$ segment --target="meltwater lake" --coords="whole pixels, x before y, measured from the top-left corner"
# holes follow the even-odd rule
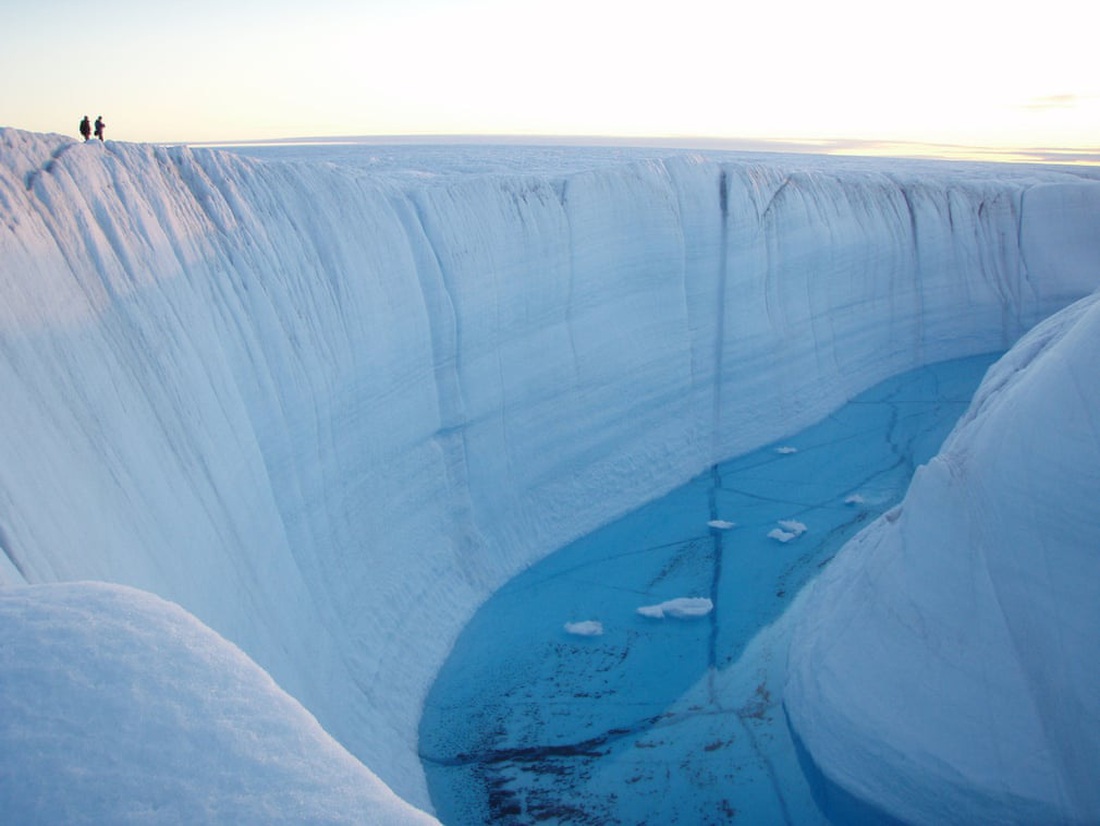
[[[967,405],[996,354],[940,363],[897,376],[867,391],[820,423],[780,442],[720,464],[664,497],[549,556],[516,577],[487,601],[464,629],[429,693],[420,727],[420,751],[436,813],[445,824],[515,823],[635,824],[648,823],[825,823],[788,732],[782,706],[787,636],[783,614],[797,594],[861,528],[899,502],[917,465],[931,459]]]

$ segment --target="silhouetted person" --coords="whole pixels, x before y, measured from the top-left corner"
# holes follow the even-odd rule
[[[104,134],[105,124],[100,114],[95,121],[95,137],[102,141],[104,140]]]
[[[91,127],[89,118],[86,114],[83,119],[80,121],[79,128],[80,133],[85,141],[89,140],[91,133]]]

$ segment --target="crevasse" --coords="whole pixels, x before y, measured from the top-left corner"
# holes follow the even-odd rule
[[[84,144],[6,129],[0,136],[0,410],[0,577],[11,584],[96,579],[136,586],[177,602],[247,652],[394,790],[417,805],[429,805],[414,743],[420,704],[454,637],[476,606],[508,577],[551,550],[691,477],[707,466],[803,427],[882,378],[927,362],[1005,348],[1037,321],[1095,288],[1097,185],[1065,173],[961,168],[860,166],[689,154],[559,174],[484,176],[398,184],[338,166],[263,163],[218,152],[121,144]]]

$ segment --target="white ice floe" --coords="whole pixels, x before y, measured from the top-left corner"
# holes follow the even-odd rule
[[[802,522],[795,520],[779,520],[778,524],[783,531],[799,536],[807,531],[807,526]]]
[[[771,530],[767,536],[780,542],[786,543],[798,538],[807,531],[807,526],[802,522],[795,520],[778,520],[779,527]]]
[[[576,622],[569,622],[565,623],[564,628],[567,633],[573,635],[586,637],[601,636],[604,632],[602,622],[591,620]]]
[[[792,446],[782,446],[776,448],[775,451],[777,454],[784,455],[788,455],[793,454],[798,452],[798,449]]]
[[[712,520],[707,523],[709,527],[719,530],[728,530],[735,527],[736,523],[724,520],[716,519],[717,520]]]
[[[637,611],[640,615],[658,619],[668,618],[683,619],[705,616],[713,610],[713,603],[709,598],[699,597],[683,597],[666,601],[659,604],[639,607]]]

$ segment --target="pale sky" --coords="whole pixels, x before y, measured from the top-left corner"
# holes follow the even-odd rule
[[[931,0],[905,5],[872,0],[648,0],[189,0],[11,0],[0,15],[0,126],[74,134],[81,115],[104,115],[109,140],[189,142],[347,135],[471,134],[592,135],[872,141],[1100,150],[1100,78],[1092,8],[1079,0],[1052,0],[1023,4],[1002,0]]]

